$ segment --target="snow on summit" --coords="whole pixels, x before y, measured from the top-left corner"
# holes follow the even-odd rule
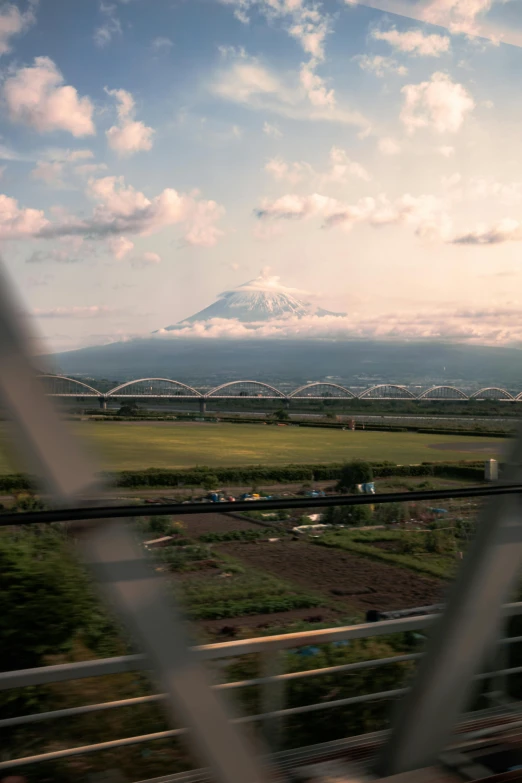
[[[185,324],[209,321],[213,319],[232,319],[244,323],[261,323],[269,321],[308,316],[345,315],[328,312],[306,300],[307,294],[296,289],[288,288],[281,284],[279,276],[271,276],[262,273],[258,277],[235,288],[221,293],[216,301],[206,308],[180,322],[180,324]],[[166,327],[166,331],[176,329],[178,325]]]

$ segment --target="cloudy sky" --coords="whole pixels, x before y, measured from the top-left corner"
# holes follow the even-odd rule
[[[522,0],[140,0],[19,0],[0,6],[0,237],[3,260],[52,349],[63,350],[147,333],[176,322],[211,303],[218,292],[236,287],[269,266],[284,285],[313,293],[324,307],[349,314],[343,321],[300,324],[301,334],[436,337],[494,343],[522,343],[521,283],[522,219],[522,97]],[[224,333],[218,323],[209,335]]]

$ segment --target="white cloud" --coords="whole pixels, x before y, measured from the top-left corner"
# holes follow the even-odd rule
[[[289,339],[354,339],[387,338],[425,340],[442,340],[495,345],[522,341],[522,311],[517,302],[490,306],[464,308],[434,307],[404,312],[397,310],[370,315],[356,310],[346,316],[324,316],[310,315],[298,318],[284,318],[267,322],[243,323],[235,319],[218,319],[181,325],[172,331],[162,330],[156,335],[160,339],[183,339],[188,337],[215,339]]]
[[[310,102],[315,106],[333,108],[336,102],[334,90],[327,88],[324,79],[315,72],[315,64],[312,62],[302,64],[300,72],[300,81]]]
[[[320,217],[323,221],[323,228],[340,227],[348,231],[357,223],[367,223],[375,227],[387,225],[411,225],[418,236],[428,239],[448,237],[451,226],[450,220],[445,211],[447,204],[433,195],[423,195],[416,197],[406,194],[392,201],[382,194],[376,198],[370,197],[361,198],[357,203],[350,205],[320,194],[315,193],[307,196],[288,194],[272,201],[268,199],[263,200],[260,207],[255,213],[258,218],[265,220],[294,220]]]
[[[363,166],[349,158],[345,150],[334,146],[330,151],[330,168],[322,177],[323,181],[344,183],[351,177],[355,177],[364,181],[368,181],[372,178]]]
[[[370,55],[357,55],[352,59],[357,62],[362,70],[374,74],[378,77],[383,78],[389,73],[394,73],[403,76],[408,73],[408,69],[404,66],[399,64],[395,59],[378,55],[368,56]]]
[[[294,73],[286,74],[284,79],[273,73],[256,59],[241,55],[233,60],[226,69],[220,71],[211,86],[213,93],[223,99],[246,106],[256,111],[271,112],[294,119],[338,123],[359,126],[365,129],[369,128],[369,122],[361,113],[338,105],[332,91],[327,89],[323,81],[308,64],[303,64],[297,80]]]
[[[403,32],[398,31],[395,27],[387,31],[375,29],[370,33],[373,39],[387,42],[391,46],[398,51],[419,56],[433,56],[437,57],[449,51],[450,47],[450,39],[446,36],[435,34],[425,34],[420,30],[411,30]]]
[[[509,206],[516,206],[522,203],[522,182],[503,183],[481,178],[473,178],[470,182],[470,196],[481,199],[488,199],[495,202]]]
[[[116,4],[107,3],[102,0],[100,3],[100,11],[104,18],[102,25],[95,30],[93,37],[95,45],[102,48],[110,43],[115,35],[122,35],[121,23],[116,15]]]
[[[52,187],[64,188],[68,186],[65,181],[66,175],[73,173],[79,176],[92,176],[108,167],[103,163],[86,163],[75,165],[78,161],[93,159],[94,155],[92,151],[88,149],[73,150],[57,148],[48,148],[42,152],[43,160],[38,160],[36,165],[30,174],[34,179],[42,181]]]
[[[33,66],[22,67],[6,78],[3,87],[3,96],[11,121],[27,125],[40,132],[66,131],[77,137],[95,134],[95,129],[92,119],[93,105],[88,97],[79,97],[75,88],[69,85],[63,85],[64,78],[52,60],[47,57],[36,57]]]
[[[64,164],[60,162],[56,161],[51,162],[47,161],[38,161],[36,167],[31,172],[32,178],[42,181],[49,186],[57,188],[61,188],[65,186],[65,184],[62,179],[63,175]]]
[[[64,318],[68,319],[101,317],[110,315],[116,312],[114,309],[104,306],[93,305],[95,306],[83,306],[61,307],[57,307],[49,309],[34,309],[33,314],[39,318]]]
[[[221,3],[234,7],[234,14],[242,23],[247,24],[250,18],[249,13],[255,9],[262,13],[270,22],[279,19],[284,20],[288,34],[299,42],[304,52],[317,59],[324,59],[324,41],[331,28],[330,18],[327,14],[321,13],[320,7],[316,2],[305,0],[220,0]]]
[[[308,61],[301,64],[300,73],[300,81],[306,95],[312,106],[333,110],[336,104],[334,90],[327,87],[325,81],[316,71],[318,66],[324,59],[325,54],[324,47],[326,37],[332,28],[330,16],[322,12],[321,6],[312,0],[263,0],[220,0],[224,4],[234,6],[237,19],[248,24],[250,12],[255,8],[270,21],[283,20],[286,32],[300,43],[302,49],[309,57]],[[231,53],[231,47],[223,47],[222,52]],[[240,49],[240,56],[246,60],[245,51]],[[258,86],[261,86],[261,80],[257,78]]]
[[[401,150],[400,146],[393,138],[389,137],[384,137],[378,140],[378,149],[381,154],[388,155],[395,155],[399,154]]]
[[[368,182],[372,178],[362,165],[350,159],[345,150],[334,146],[329,152],[329,167],[323,172],[316,171],[311,164],[305,161],[297,161],[288,163],[281,157],[273,158],[266,163],[264,169],[278,181],[284,181],[295,184],[304,180],[315,183],[319,186],[329,183],[344,183],[354,177]]]
[[[476,35],[480,33],[477,23],[477,18],[488,12],[493,4],[493,0],[430,0],[423,9],[423,16],[426,22],[437,25],[447,26],[452,33],[472,35]]]
[[[55,222],[49,221],[42,210],[20,208],[17,201],[0,193],[0,239],[15,239],[29,236],[48,239],[61,237],[99,239],[129,234],[150,235],[171,226],[180,225],[184,231],[183,240],[185,244],[206,247],[214,246],[223,233],[217,224],[224,214],[224,208],[214,201],[201,199],[197,190],[186,195],[168,187],[151,200],[143,193],[125,184],[123,177],[110,176],[89,181],[87,193],[96,203],[92,216],[85,219],[76,218],[61,208],[54,210]]]
[[[222,72],[221,76],[214,84],[214,92],[225,99],[240,103],[248,103],[260,96],[274,95],[284,102],[290,102],[290,93],[284,87],[276,76],[263,66],[254,58],[247,58],[241,55],[233,63],[229,70]]]
[[[33,155],[28,155],[20,153],[8,146],[0,143],[0,160],[28,162],[35,162]]]
[[[49,225],[49,221],[46,219],[43,211],[29,208],[20,208],[16,199],[11,198],[3,194],[0,194],[0,239],[12,239],[21,238],[37,234]]]
[[[36,19],[34,12],[34,3],[31,3],[28,9],[22,13],[17,6],[11,3],[6,3],[0,10],[0,55],[6,54],[11,51],[11,38],[24,33],[35,23]]]
[[[487,12],[496,4],[501,5],[507,0],[344,0],[345,4],[352,7],[362,5],[387,13],[395,14],[421,22],[432,24],[447,28],[452,34],[464,34],[470,36],[474,45],[484,48],[484,43],[476,38],[488,39],[495,45],[502,42],[522,47],[522,38],[519,27],[509,22],[509,18],[503,23],[499,15],[495,18]]]
[[[110,147],[122,157],[127,157],[139,151],[149,151],[152,147],[152,138],[155,131],[150,127],[146,126],[143,122],[134,120],[135,102],[131,93],[122,89],[112,90],[105,88],[107,94],[112,96],[116,99],[119,124],[111,127],[105,132]]]
[[[278,127],[265,121],[263,127],[263,133],[274,138],[280,138],[282,135],[282,133]]]
[[[287,163],[281,158],[273,158],[266,163],[264,169],[278,181],[286,181],[295,184],[307,177],[312,176],[314,172],[310,164],[303,162],[297,162]]]
[[[69,162],[75,162],[79,160],[91,159],[95,156],[91,149],[77,149],[79,150],[68,151],[65,159]]]
[[[83,148],[82,149],[72,150],[67,148],[51,147],[43,150],[38,154],[39,159],[43,159],[51,161],[57,161],[63,163],[74,163],[81,160],[91,159],[95,156],[92,150]]]
[[[164,49],[169,49],[173,46],[173,42],[170,38],[161,36],[155,38],[152,42],[152,47],[157,51]]]
[[[492,225],[480,224],[474,229],[468,232],[456,236],[451,240],[453,244],[470,245],[496,245],[511,241],[522,241],[522,222],[509,218],[505,218]]]
[[[108,166],[104,163],[91,163],[79,165],[74,167],[74,173],[79,176],[86,177],[90,177],[103,171],[107,170]]]
[[[437,147],[437,152],[443,156],[444,157],[448,158],[454,155],[455,151],[455,148],[451,146],[446,146],[445,145]]]
[[[456,133],[461,127],[468,113],[474,109],[475,103],[472,97],[462,84],[453,82],[449,76],[441,72],[435,72],[429,81],[407,85],[400,90],[404,96],[404,102],[400,117],[410,135],[420,128],[430,128],[439,133]]]
[[[197,192],[188,195],[179,193],[170,187],[151,200],[131,186],[126,186],[123,177],[110,176],[99,179],[90,179],[88,193],[98,203],[91,219],[78,224],[76,229],[68,233],[93,233],[99,236],[124,233],[131,233],[148,236],[169,226],[181,224],[185,227],[184,241],[188,244],[211,247],[216,243],[222,233],[215,224],[222,216],[225,210],[214,201],[199,200]]]
[[[114,257],[118,260],[122,260],[134,247],[134,243],[123,236],[116,237],[110,237],[108,241],[109,247]]]

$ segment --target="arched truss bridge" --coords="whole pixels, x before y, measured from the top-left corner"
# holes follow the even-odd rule
[[[260,399],[290,401],[295,400],[355,399],[382,400],[454,401],[475,400],[522,401],[522,392],[514,394],[500,387],[486,387],[470,394],[456,387],[444,385],[434,386],[419,393],[415,393],[406,386],[394,384],[378,384],[362,391],[346,388],[338,384],[329,382],[315,382],[304,385],[292,391],[283,391],[263,382],[251,380],[232,381],[218,386],[210,390],[201,391],[179,381],[163,378],[144,378],[125,382],[108,391],[100,391],[84,381],[64,376],[42,375],[40,379],[48,395],[56,397],[85,398],[96,398],[100,401],[134,399],[154,399],[207,400]]]

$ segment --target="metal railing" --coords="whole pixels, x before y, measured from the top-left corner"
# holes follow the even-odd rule
[[[369,623],[204,645],[192,649],[198,660],[206,664],[221,660],[231,661],[252,654],[259,656],[259,677],[218,683],[212,687],[218,691],[237,691],[251,687],[259,688],[259,703],[262,711],[235,718],[234,723],[260,723],[272,752],[280,745],[282,721],[292,716],[381,701],[394,701],[409,691],[407,684],[398,688],[321,701],[292,707],[286,706],[286,685],[297,680],[418,661],[424,653],[416,652],[297,671],[286,672],[283,652],[298,648],[428,630],[440,615],[425,614]],[[150,669],[146,655],[128,655],[0,673],[0,691]],[[376,494],[371,496],[351,495],[311,498],[278,499],[263,501],[261,508],[296,508],[340,506],[511,494],[521,494],[522,484],[511,484],[418,492]],[[107,518],[129,518],[148,515],[153,511],[149,505],[133,506],[85,507],[0,515],[0,527]],[[13,768],[177,737],[187,733],[186,727],[172,729],[46,752],[20,758],[3,758],[0,762],[0,771]],[[0,730],[121,708],[160,702],[167,697],[160,693],[145,695],[0,719]],[[252,502],[210,504],[163,504],[154,506],[153,515],[197,514],[252,510]],[[510,675],[522,672],[522,666],[491,669],[478,675],[477,680],[497,681]],[[522,603],[507,604],[503,608],[504,619],[522,614]],[[499,640],[499,649],[505,651],[510,643],[522,642],[522,636]],[[505,707],[505,714],[510,715],[509,706]]]
[[[230,691],[255,686],[261,688],[260,702],[264,711],[234,719],[234,723],[261,723],[273,750],[277,750],[277,739],[280,735],[282,720],[290,716],[384,700],[395,700],[407,692],[407,686],[383,691],[361,694],[341,699],[327,700],[294,707],[285,707],[285,684],[301,679],[348,672],[418,660],[423,653],[411,653],[292,672],[284,672],[283,652],[307,646],[362,639],[429,629],[439,615],[425,615],[402,619],[278,635],[199,646],[193,649],[199,660],[206,663],[226,659],[236,659],[246,655],[257,654],[260,658],[260,677],[216,684],[212,687],[219,691]],[[61,682],[148,669],[148,664],[145,655],[128,655],[0,673],[0,691],[30,686],[40,686]],[[134,736],[38,754],[21,758],[0,760],[0,770],[8,769],[176,737],[186,733],[185,727]],[[63,718],[73,718],[81,715],[160,701],[165,698],[162,693],[142,696],[0,719],[0,729],[15,727]],[[522,666],[487,671],[479,675],[478,680],[493,679],[522,672]],[[504,618],[522,614],[522,603],[513,603],[503,606]],[[522,641],[520,636],[499,640],[501,646]]]

